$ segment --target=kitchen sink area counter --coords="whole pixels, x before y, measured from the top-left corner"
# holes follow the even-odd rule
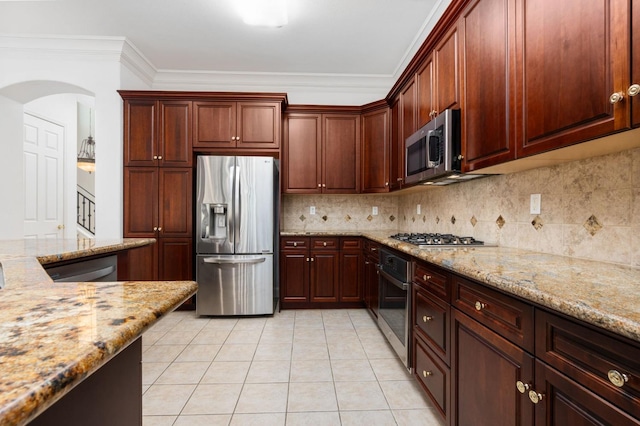
[[[640,342],[640,269],[610,263],[579,259],[507,247],[475,247],[418,249],[415,245],[404,243],[389,237],[394,231],[368,231],[347,233],[340,231],[335,233],[281,232],[281,236],[341,236],[346,235],[364,237],[379,243],[503,291],[609,331]]]
[[[144,331],[195,293],[198,285],[192,281],[96,282],[53,282],[41,265],[112,253],[154,243],[155,239],[125,239],[104,241],[69,240],[65,241],[0,241],[0,256],[4,285],[0,292],[0,424],[19,425],[31,421],[108,363],[138,339]]]

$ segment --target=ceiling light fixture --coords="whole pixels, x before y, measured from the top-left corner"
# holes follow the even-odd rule
[[[84,139],[81,144],[80,149],[77,156],[77,167],[85,171],[90,173],[95,172],[95,141],[91,135],[91,108],[90,110],[90,121],[89,119],[90,130],[88,138]]]
[[[238,4],[239,11],[244,23],[248,25],[256,26],[281,27],[288,23],[288,17],[287,13],[286,0],[240,0]]]

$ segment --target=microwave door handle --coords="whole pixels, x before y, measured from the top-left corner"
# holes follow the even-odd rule
[[[435,132],[435,130],[431,129],[432,130],[428,130],[426,140],[427,141],[426,146],[426,155],[427,159],[426,164],[428,169],[432,168],[436,167],[436,166],[430,157],[430,151],[431,138],[432,136]]]

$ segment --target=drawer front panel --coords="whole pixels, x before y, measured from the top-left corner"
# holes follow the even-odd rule
[[[414,344],[415,374],[419,382],[432,400],[435,406],[445,418],[448,416],[450,405],[450,369],[437,358],[419,338],[415,338]]]
[[[362,246],[361,239],[357,238],[341,238],[340,242],[341,240],[340,246],[342,250],[357,250],[361,249]]]
[[[454,275],[453,282],[453,305],[463,312],[477,320],[497,333],[533,354],[534,348],[534,311],[531,305],[494,290],[489,289],[481,285]]]
[[[640,419],[640,346],[614,338],[585,326],[538,309],[536,313],[536,356],[578,382],[636,417]],[[609,375],[621,387],[615,386],[609,378]]]
[[[309,239],[304,237],[285,237],[281,238],[280,247],[282,250],[291,249],[307,249],[309,246]]]
[[[414,294],[415,307],[414,328],[415,332],[421,334],[421,336],[444,361],[449,365],[449,318],[450,307],[433,299],[433,296],[421,289],[416,284]]]
[[[420,262],[416,262],[415,264],[413,281],[421,285],[446,302],[450,302],[450,288],[448,284],[447,276],[439,272],[434,268]]]
[[[315,250],[328,249],[337,250],[339,247],[338,242],[338,238],[311,238],[311,248]]]

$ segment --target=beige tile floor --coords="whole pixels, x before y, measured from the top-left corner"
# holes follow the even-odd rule
[[[194,312],[174,312],[165,317],[143,335],[143,426],[254,425],[422,425],[440,425],[439,417],[385,340],[367,311],[362,310],[290,310],[277,313],[273,317],[197,318]]]

